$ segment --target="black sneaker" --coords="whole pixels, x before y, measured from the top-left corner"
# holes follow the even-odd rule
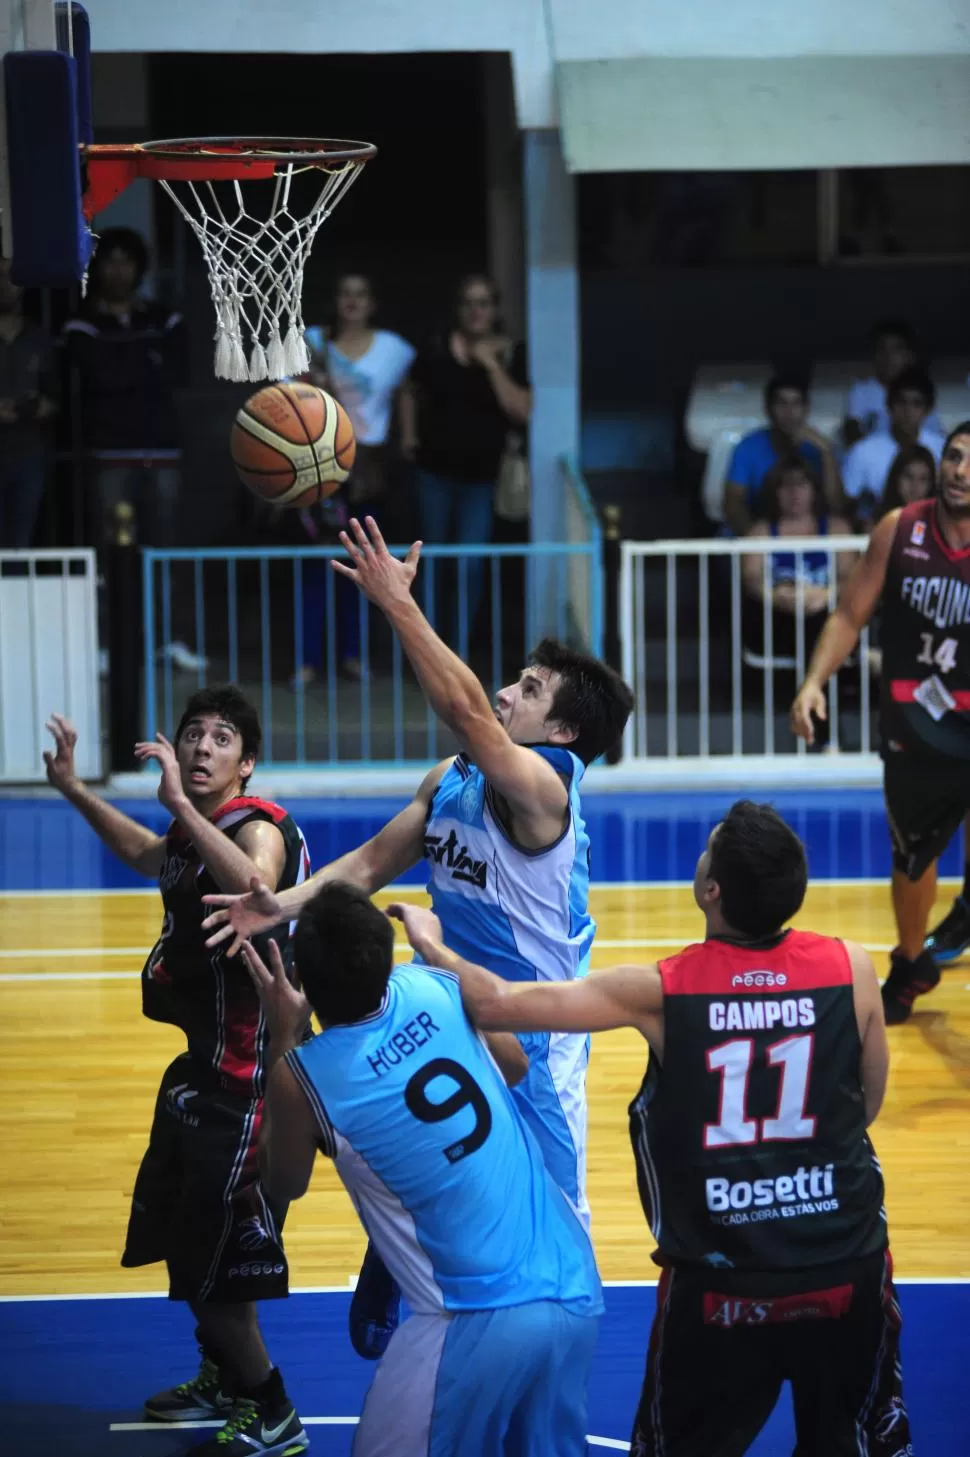
[[[970,945],[970,904],[962,894],[957,896],[950,910],[938,925],[929,932],[923,948],[930,953],[937,965],[943,965],[957,960]]]
[[[199,1371],[193,1379],[157,1394],[146,1401],[144,1411],[146,1418],[160,1422],[203,1421],[214,1417],[225,1418],[232,1410],[234,1399],[224,1388],[218,1367],[203,1353]]]
[[[897,1025],[904,1022],[909,1018],[915,998],[932,990],[941,980],[941,972],[931,954],[924,949],[914,961],[907,959],[897,948],[891,953],[889,973],[881,988],[886,1025]]]
[[[211,1439],[190,1449],[187,1457],[293,1457],[309,1448],[309,1439],[294,1408],[289,1404],[281,1410],[260,1402],[241,1397],[236,1399],[228,1421]]]
[[[349,1333],[354,1350],[364,1359],[377,1360],[382,1357],[400,1321],[400,1290],[372,1245],[368,1244],[349,1312]]]

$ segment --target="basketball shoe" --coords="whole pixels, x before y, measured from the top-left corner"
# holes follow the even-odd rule
[[[957,960],[970,945],[970,905],[963,895],[958,895],[950,910],[937,926],[930,931],[924,943],[925,950],[929,952],[938,965],[943,965]]]
[[[195,1377],[170,1389],[161,1392],[146,1401],[144,1407],[145,1418],[163,1422],[200,1421],[228,1416],[233,1406],[234,1397],[226,1390],[228,1384],[222,1380],[219,1368],[200,1347],[201,1364]]]
[[[881,989],[886,1025],[897,1025],[906,1021],[910,1016],[915,998],[932,990],[940,981],[941,973],[931,954],[925,948],[913,962],[904,957],[898,947],[890,953],[890,971]]]
[[[189,1457],[295,1457],[309,1446],[309,1439],[291,1402],[286,1394],[281,1374],[275,1367],[265,1382],[250,1396],[236,1396],[228,1421],[211,1439],[190,1449]]]

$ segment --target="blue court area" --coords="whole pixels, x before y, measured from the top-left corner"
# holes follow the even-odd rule
[[[149,1427],[142,1423],[139,1400],[190,1375],[193,1351],[190,1321],[184,1309],[159,1298],[0,1303],[0,1396],[3,1400],[4,1451],[80,1457],[175,1457],[206,1437],[207,1431]],[[353,1353],[345,1330],[350,1293],[301,1294],[263,1307],[266,1340],[311,1436],[311,1450],[327,1457],[349,1457],[354,1424],[373,1369]],[[910,1408],[916,1457],[967,1457],[970,1433],[961,1393],[966,1367],[966,1331],[970,1322],[970,1286],[903,1285],[905,1391]],[[614,1287],[607,1290],[607,1314],[603,1320],[591,1384],[589,1414],[590,1453],[625,1450],[639,1394],[649,1326],[655,1303],[654,1287]],[[752,1452],[757,1457],[787,1457],[794,1445],[787,1395],[783,1399]]]
[[[734,793],[592,795],[585,798],[584,810],[591,841],[591,869],[593,882],[690,880],[707,833],[734,800],[744,794],[743,785]],[[146,882],[118,862],[69,806],[58,799],[0,799],[0,890],[144,888]],[[755,792],[751,797],[771,800],[807,843],[813,878],[880,878],[890,873],[890,849],[882,798],[879,790],[832,790],[767,794]],[[352,849],[379,830],[405,803],[399,798],[342,799],[286,799],[286,806],[306,833],[313,865],[318,867]],[[119,800],[120,808],[161,831],[167,818],[156,800]],[[943,875],[963,874],[958,836],[940,861]],[[423,884],[425,871],[419,866],[404,878],[404,883]]]

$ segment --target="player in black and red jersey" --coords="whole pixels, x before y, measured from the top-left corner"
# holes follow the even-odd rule
[[[866,553],[849,576],[838,606],[823,629],[790,715],[793,732],[813,742],[813,717],[826,718],[824,685],[854,649],[861,631],[883,599],[880,719],[886,808],[893,845],[892,893],[899,940],[882,993],[888,1023],[906,1021],[916,996],[931,990],[941,978],[934,949],[950,959],[970,941],[970,907],[962,898],[927,939],[927,928],[936,894],[936,864],[939,856],[970,809],[970,420],[959,425],[945,441],[936,496],[889,513],[873,530]]]
[[[430,963],[459,975],[467,1012],[480,1028],[514,1031],[596,1031],[635,1026],[651,1045],[646,1077],[629,1113],[641,1200],[658,1246],[654,1258],[663,1271],[631,1452],[644,1457],[741,1457],[766,1423],[786,1379],[792,1385],[799,1453],[807,1457],[898,1457],[911,1451],[899,1368],[899,1312],[892,1283],[881,1173],[866,1131],[882,1104],[889,1058],[878,984],[869,954],[851,943],[783,927],[802,905],[807,876],[804,848],[772,808],[739,801],[713,832],[697,866],[693,892],[706,921],[706,940],[655,966],[624,966],[565,983],[509,983],[447,952],[431,912],[412,906],[396,908],[414,946]]]
[[[284,809],[246,793],[262,738],[257,714],[237,688],[202,689],[188,701],[172,745],[163,737],[136,746],[136,758],[161,765],[160,800],[173,817],[166,834],[157,835],[87,788],[75,773],[76,731],[60,714],[48,723],[57,751],[45,753],[48,779],[82,814],[104,843],[126,864],[159,883],[164,911],[161,934],[142,971],[144,1015],[182,1028],[189,1046],[163,1074],[148,1146],[134,1188],[123,1265],[130,1267],[166,1261],[172,1299],[188,1302],[196,1320],[202,1363],[196,1378],[147,1401],[146,1416],[159,1421],[226,1419],[224,1428],[195,1452],[228,1457],[299,1453],[309,1442],[262,1340],[255,1301],[287,1295],[288,1270],[280,1236],[285,1211],[264,1194],[257,1172],[257,1146],[263,1109],[267,1037],[258,997],[244,965],[205,947],[203,894],[247,890],[254,876],[280,890],[299,884],[309,871],[304,837]]]

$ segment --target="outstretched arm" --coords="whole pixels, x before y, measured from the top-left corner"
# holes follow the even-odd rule
[[[365,528],[355,519],[350,522],[351,534],[342,533],[340,538],[351,554],[352,564],[332,561],[334,569],[354,581],[367,598],[384,612],[404,648],[432,710],[455,734],[494,789],[526,817],[540,820],[554,817],[559,825],[567,805],[567,790],[552,766],[538,755],[511,742],[476,675],[437,635],[412,597],[411,588],[417,569],[421,543],[415,543],[404,562],[394,558],[388,551],[374,518],[366,517]]]
[[[327,881],[340,880],[356,885],[370,894],[391,882],[420,861],[424,852],[424,827],[431,798],[451,760],[444,760],[427,774],[413,800],[376,835],[362,845],[323,867],[306,881],[276,896],[258,879],[250,880],[247,894],[208,896],[204,898],[211,911],[203,926],[210,934],[207,944],[212,948],[232,938],[228,954],[235,955],[244,941],[284,922],[296,919],[303,908]]]
[[[62,715],[54,713],[46,726],[54,738],[56,750],[43,753],[48,780],[82,815],[105,845],[127,865],[149,879],[158,876],[165,854],[165,839],[129,817],[86,786],[76,775],[74,752],[78,735],[70,721]]]
[[[410,944],[428,963],[459,977],[464,1005],[472,1022],[482,1030],[514,1032],[537,1031],[588,1032],[634,1027],[656,1048],[662,1046],[662,982],[656,966],[620,966],[568,982],[510,982],[450,952],[443,943],[437,918],[425,908],[405,904],[390,906],[388,913],[404,923]]]

